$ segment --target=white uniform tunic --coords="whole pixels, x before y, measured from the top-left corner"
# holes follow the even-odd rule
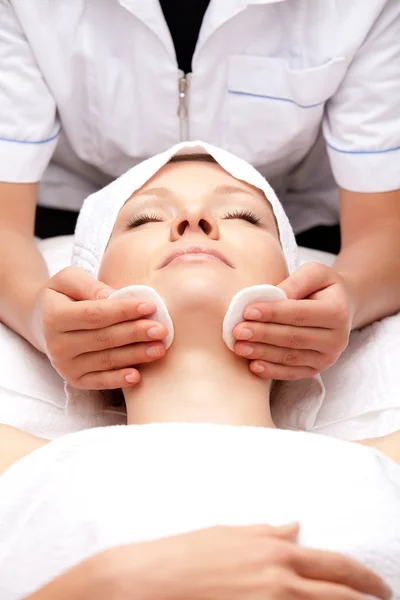
[[[319,223],[334,223],[337,219],[337,189],[328,163],[339,186],[361,192],[389,191],[400,187],[400,4],[398,0],[325,0],[319,3],[312,0],[212,0],[205,14],[193,59],[193,72],[184,79],[178,68],[172,39],[158,0],[71,0],[67,2],[14,0],[0,0],[0,181],[27,182],[40,180],[53,156],[52,168],[46,172],[40,195],[40,203],[78,210],[83,198],[142,159],[163,150],[183,139],[202,139],[239,155],[258,167],[269,178],[280,195],[297,231]]]
[[[0,478],[0,600],[19,600],[80,561],[109,547],[165,537],[214,525],[281,524],[300,521],[299,543],[306,546],[342,552],[356,558],[380,574],[394,590],[396,600],[400,600],[400,466],[370,448],[308,433],[257,428],[199,424],[155,424],[142,426],[120,426],[94,429],[67,435],[24,458],[6,471]]]

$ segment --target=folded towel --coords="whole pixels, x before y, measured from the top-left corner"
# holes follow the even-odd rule
[[[300,521],[299,543],[304,546],[336,551],[349,555],[378,572],[395,591],[395,597],[400,599],[400,466],[370,448],[313,434],[260,428],[197,424],[154,424],[138,426],[119,426],[93,429],[65,436],[26,457],[7,470],[0,478],[0,596],[2,600],[20,600],[75,564],[109,547],[165,537],[215,525],[246,525],[264,523],[275,525]]]

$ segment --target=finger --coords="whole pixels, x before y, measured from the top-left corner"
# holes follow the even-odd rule
[[[140,382],[140,374],[136,369],[130,368],[128,369],[124,369],[113,371],[109,371],[88,373],[81,377],[77,385],[74,386],[79,388],[77,389],[101,390],[116,389],[133,387]]]
[[[336,584],[312,581],[306,579],[299,581],[296,577],[294,590],[297,595],[294,597],[306,598],[310,600],[365,600],[365,595],[348,587]]]
[[[262,536],[272,537],[288,541],[295,542],[299,534],[300,524],[295,522],[278,527],[266,526],[267,525],[262,526],[263,530],[264,531],[260,532]]]
[[[295,542],[298,536],[300,525],[296,522],[291,523],[280,526],[272,526],[265,524],[260,525],[238,526],[233,526],[233,529],[237,529],[263,537],[267,538],[272,537],[288,541]],[[230,527],[229,525],[224,527]]]
[[[78,377],[90,372],[107,371],[111,371],[120,369],[139,364],[151,362],[164,356],[166,352],[165,345],[161,342],[153,342],[148,344],[142,343],[124,346],[117,348],[82,354],[75,358],[73,367]]]
[[[281,300],[283,301],[271,302],[273,301],[252,304],[246,307],[244,314],[244,318],[250,321],[256,321],[264,323],[276,323],[300,327],[311,327],[335,329],[343,325],[344,314],[341,305],[326,301],[320,300]]]
[[[317,263],[306,263],[298,268],[294,273],[277,286],[285,292],[286,296],[290,299],[303,299],[314,293],[337,283],[338,281],[338,274],[330,267]]]
[[[72,303],[58,317],[58,331],[73,331],[97,329],[102,329],[118,323],[140,319],[145,316],[149,316],[156,311],[156,307],[154,303],[142,300],[139,298],[133,298],[129,299],[110,299],[105,302],[101,300],[93,301],[83,301]]]
[[[390,598],[390,591],[380,576],[375,573],[356,561],[348,557],[332,552],[296,547],[291,554],[291,567],[300,575],[305,578],[327,581],[346,586],[361,593],[371,595],[380,598]]]
[[[241,342],[237,342],[234,347],[235,353],[239,356],[253,360],[260,360],[286,366],[294,366],[298,367],[305,366],[320,370],[326,366],[325,362],[326,357],[319,352],[311,350],[297,350],[259,343],[254,343],[250,344]]]
[[[115,290],[111,287],[95,279],[86,273],[83,269],[76,267],[67,267],[55,275],[49,282],[49,288],[55,291],[65,295],[75,300],[90,300],[105,299]]]
[[[332,351],[332,345],[333,331],[330,329],[303,327],[299,328],[294,326],[271,323],[265,323],[251,322],[247,321],[236,326],[233,331],[234,338],[239,341],[260,342],[280,347],[290,348],[296,350],[316,350],[320,352]]]
[[[142,342],[148,342],[164,339],[168,333],[165,325],[157,321],[142,319],[138,320],[125,322],[101,329],[87,330],[66,333],[65,348],[72,351],[78,349],[80,354],[125,346],[131,344]]]
[[[293,381],[309,378],[315,376],[318,372],[318,370],[305,366],[299,366],[297,367],[280,365],[259,360],[251,361],[249,367],[254,374],[266,379]]]

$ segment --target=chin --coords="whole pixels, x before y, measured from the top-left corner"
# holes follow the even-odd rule
[[[209,268],[197,267],[196,270],[181,269],[162,273],[150,284],[159,293],[166,303],[169,309],[173,307],[179,309],[192,307],[193,308],[209,308],[209,304],[212,303],[214,309],[220,309],[226,311],[233,296],[238,290],[238,286],[226,276],[224,277],[220,270],[211,269]]]

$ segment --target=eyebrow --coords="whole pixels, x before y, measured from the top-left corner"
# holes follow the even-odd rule
[[[145,190],[143,190],[135,194],[136,198],[140,196],[153,196],[161,198],[166,198],[172,195],[173,195],[171,190],[167,188],[163,187],[159,187],[157,188],[152,188]]]
[[[258,195],[240,186],[232,185],[217,185],[212,191],[212,193],[220,195],[243,194],[249,195],[254,198],[258,198]],[[168,188],[164,187],[157,187],[144,190],[136,194],[136,198],[139,196],[151,196],[161,198],[167,198],[174,195],[172,191]]]

